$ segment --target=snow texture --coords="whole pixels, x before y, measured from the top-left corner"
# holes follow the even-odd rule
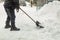
[[[32,7],[32,8],[28,5],[23,7],[22,5],[21,7],[22,9],[36,21],[37,20],[42,23],[40,24],[46,28],[41,29],[37,29],[36,26],[32,20],[24,14],[21,10],[17,13],[15,9],[16,19],[16,27],[20,28],[22,30],[18,31],[10,31],[10,29],[6,29],[4,28],[6,19],[7,16],[3,6],[3,3],[0,3],[0,40],[60,40],[60,2],[58,1],[55,1],[51,2],[47,4],[46,4],[38,11],[36,11],[36,7]]]

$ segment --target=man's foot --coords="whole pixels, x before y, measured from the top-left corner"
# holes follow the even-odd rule
[[[11,26],[10,25],[6,25],[5,28],[8,29],[6,28],[11,28]]]
[[[13,27],[9,30],[12,31],[19,31],[21,29],[14,27]]]

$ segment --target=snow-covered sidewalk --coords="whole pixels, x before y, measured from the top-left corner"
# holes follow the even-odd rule
[[[60,40],[60,2],[58,1],[53,1],[55,2],[51,2],[47,4],[46,4],[38,11],[36,11],[35,7],[31,8],[30,6],[21,7],[23,6],[20,7],[26,12],[35,20],[37,20],[42,23],[42,25],[46,28],[42,29],[37,29],[35,24],[33,24],[35,23],[30,20],[32,19],[29,19],[21,10],[17,13],[16,11],[16,26],[22,30],[18,31],[10,31],[10,29],[4,29],[6,18],[7,17],[6,14],[5,9],[4,11],[3,3],[0,3],[0,40]]]

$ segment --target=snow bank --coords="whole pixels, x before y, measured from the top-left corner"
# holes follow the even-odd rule
[[[38,15],[36,16],[40,17],[40,20],[45,22],[48,21],[46,22],[51,22],[48,24],[52,23],[50,24],[54,23],[53,24],[57,23],[55,22],[60,23],[60,2],[58,1],[54,1],[52,2],[51,2],[47,4],[46,4],[38,11]],[[42,19],[43,20],[41,20],[41,19]]]
[[[49,18],[55,17],[55,18],[60,18],[59,16],[60,14],[59,14],[59,11],[60,11],[60,2],[59,1],[54,1],[44,5],[43,7],[40,9],[38,13],[42,16],[47,16]],[[59,15],[58,15],[59,14]]]
[[[39,10],[37,15],[40,19],[39,20],[43,23],[41,24],[45,24],[44,25],[46,29],[45,28],[46,32],[48,29],[52,34],[53,35],[55,36],[52,38],[56,38],[53,40],[60,40],[59,38],[60,36],[59,31],[60,33],[60,1],[54,1],[52,2],[51,2],[47,4],[46,4]]]

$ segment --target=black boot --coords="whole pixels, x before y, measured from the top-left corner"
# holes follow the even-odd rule
[[[11,26],[9,25],[5,25],[6,30],[7,28],[11,28]]]
[[[13,27],[9,30],[12,31],[19,31],[21,29],[14,27]]]
[[[20,29],[14,26],[12,26],[10,30],[11,31],[19,31]]]

